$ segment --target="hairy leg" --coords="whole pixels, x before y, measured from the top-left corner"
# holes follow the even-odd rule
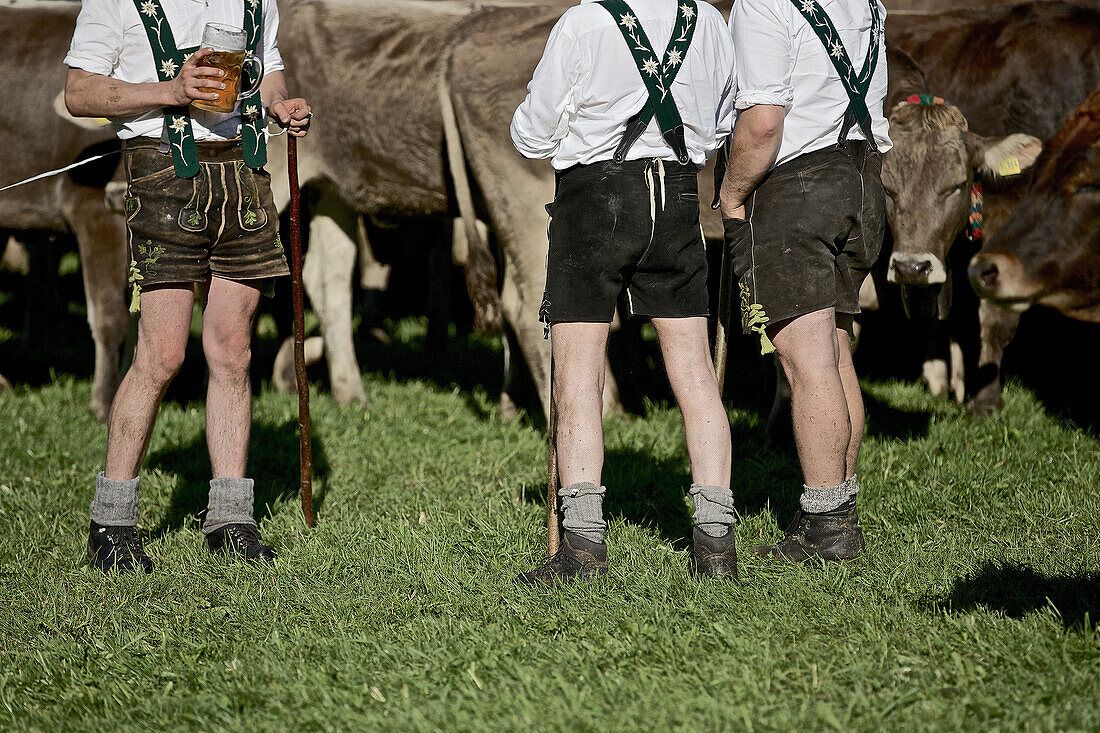
[[[179,370],[184,358],[191,320],[194,295],[190,284],[144,289],[140,296],[141,314],[138,327],[138,337],[133,363],[119,386],[109,416],[108,443],[105,478],[127,482],[137,476],[146,451],[160,402],[169,383]]]
[[[710,355],[706,318],[652,319],[657,331],[668,377],[683,417],[693,482],[711,487],[729,487],[731,470],[731,440],[728,418],[719,395],[717,381]]]
[[[839,360],[838,367],[846,401],[850,424],[850,438],[846,454],[846,479],[856,473],[858,458],[862,440],[865,422],[864,402],[854,365],[852,351],[854,321],[851,315],[838,314],[836,327]]]
[[[260,296],[259,283],[239,282],[212,277],[203,314],[203,346],[209,371],[206,411],[206,432],[213,477],[243,478],[245,474],[251,422],[251,398],[250,369],[252,324]]]
[[[852,429],[845,387],[839,369],[841,347],[839,342],[834,309],[827,308],[783,322],[768,330],[792,389],[792,418],[797,449],[806,485],[816,489],[840,485],[847,479],[847,454],[852,438]]]
[[[606,345],[609,331],[609,323],[562,323],[551,326],[551,339],[554,358],[553,398],[557,411],[557,432],[556,441],[560,481],[563,487],[583,481],[601,485],[604,451],[602,428],[602,398],[604,382]]]

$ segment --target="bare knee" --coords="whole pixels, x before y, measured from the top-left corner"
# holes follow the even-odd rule
[[[209,371],[214,376],[230,378],[246,376],[249,372],[251,357],[251,339],[250,334],[204,339],[204,351]]]
[[[164,385],[171,381],[179,371],[184,361],[186,350],[186,343],[171,344],[164,341],[139,343],[135,356],[134,367],[143,375],[158,385]]]

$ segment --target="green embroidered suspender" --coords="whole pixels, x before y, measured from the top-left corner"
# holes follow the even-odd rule
[[[686,147],[683,122],[671,93],[672,84],[689,50],[697,22],[697,6],[695,0],[681,0],[672,35],[663,57],[659,60],[638,19],[624,0],[602,0],[598,3],[612,15],[630,50],[649,96],[643,108],[629,120],[624,137],[615,154],[615,162],[621,162],[655,116],[664,139],[670,146],[682,165],[690,161]]]
[[[858,125],[871,149],[878,150],[871,127],[871,116],[866,103],[866,96],[877,65],[884,34],[877,0],[869,0],[871,19],[871,37],[867,56],[862,68],[857,74],[836,28],[831,19],[815,0],[790,0],[807,21],[828,52],[830,60],[838,73],[849,98],[839,142],[843,145],[853,125]]]
[[[171,29],[159,0],[133,0],[149,39],[160,81],[170,81],[175,78],[185,61],[197,48],[177,49]],[[184,106],[164,107],[165,131],[169,141],[174,167],[178,176],[185,178],[193,177],[199,173],[198,156],[188,107]],[[242,114],[242,138],[245,162],[252,168],[262,168],[266,163],[266,147],[260,110],[259,91],[249,67],[242,71],[242,87],[256,87],[254,91],[240,98]],[[248,54],[254,56],[259,46],[261,32],[261,0],[246,0],[244,18]]]

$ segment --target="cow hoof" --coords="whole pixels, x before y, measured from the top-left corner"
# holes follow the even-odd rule
[[[110,413],[111,402],[99,400],[93,398],[90,408],[96,422],[101,424],[106,422]]]
[[[347,382],[333,384],[332,391],[332,397],[339,405],[359,405],[365,410],[369,409],[369,403],[364,391],[361,381]]]
[[[500,418],[505,422],[512,422],[516,420],[520,417],[520,410],[512,398],[505,393],[501,393],[500,404],[498,411]]]
[[[2,375],[0,375],[0,392],[8,391],[12,389],[11,383]]]
[[[285,393],[296,393],[297,389],[296,375],[294,361],[294,343],[293,338],[286,338],[278,351],[275,361],[271,380],[274,387],[279,391]],[[323,341],[321,337],[314,336],[305,339],[303,351],[307,367],[320,360],[323,354]]]
[[[966,412],[971,416],[978,419],[986,419],[998,415],[1001,410],[1001,406],[1000,401],[982,400],[975,398],[966,404]]]

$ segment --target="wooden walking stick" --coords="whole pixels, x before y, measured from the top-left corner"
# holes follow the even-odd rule
[[[549,397],[548,434],[547,509],[547,547],[548,557],[555,555],[558,551],[560,543],[560,531],[558,519],[558,495],[559,481],[556,442],[557,421],[556,408],[553,394],[554,372],[554,360],[551,352]]]
[[[716,337],[714,351],[714,366],[717,378],[720,397],[724,397],[724,385],[726,370],[728,347],[728,336],[727,325],[729,320],[731,309],[730,299],[732,295],[733,268],[728,243],[723,239],[721,257],[721,266],[717,315]]]
[[[303,259],[301,236],[300,207],[300,193],[297,167],[296,138],[288,133],[288,162],[290,197],[289,216],[291,247],[291,264],[294,324],[294,360],[299,407],[300,487],[302,509],[306,525],[311,528],[315,526],[315,519],[312,496],[312,467],[311,434],[309,406],[309,388],[305,367],[304,344],[304,305],[302,273]]]
[[[714,351],[714,366],[717,378],[720,397],[724,397],[724,391],[728,346],[728,324],[732,308],[730,303],[733,287],[733,265],[728,243],[723,235],[721,255],[721,265],[719,287],[719,298],[717,312],[716,337]],[[717,152],[714,176],[714,195],[711,205],[711,209],[718,209],[720,205],[720,193],[726,170],[729,150],[727,141]]]

